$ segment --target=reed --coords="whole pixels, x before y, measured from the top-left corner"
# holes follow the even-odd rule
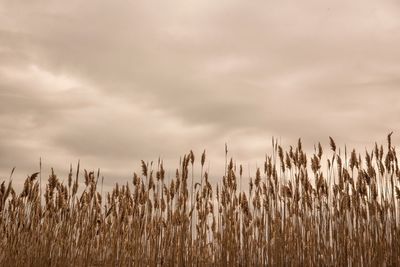
[[[400,266],[400,174],[396,151],[389,133],[387,147],[375,145],[371,153],[366,151],[363,156],[352,149],[348,157],[346,147],[344,159],[333,138],[329,138],[331,151],[325,158],[321,144],[315,147],[314,154],[310,156],[303,151],[301,140],[287,151],[273,140],[273,156],[266,156],[263,170],[258,167],[253,177],[244,177],[241,165],[237,167],[233,160],[228,158],[228,148],[225,146],[225,173],[217,183],[213,184],[204,168],[206,154],[204,150],[198,165],[193,151],[184,156],[174,178],[166,179],[163,163],[160,159],[157,165],[141,162],[141,173],[133,175],[132,182],[122,185],[116,184],[110,192],[103,192],[103,181],[98,185],[100,173],[85,170],[81,174],[79,163],[75,171],[71,167],[65,185],[52,170],[41,198],[41,172],[33,174],[26,178],[22,192],[16,193],[12,185],[12,177],[0,184],[0,262],[2,266],[174,266],[365,266]],[[195,168],[200,167],[200,177],[196,177]]]

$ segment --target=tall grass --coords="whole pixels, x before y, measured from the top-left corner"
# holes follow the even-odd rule
[[[267,156],[263,168],[257,169],[254,177],[244,177],[242,166],[235,166],[226,149],[226,173],[215,186],[210,182],[209,175],[204,169],[206,154],[202,154],[197,164],[193,151],[184,156],[174,178],[166,180],[164,167],[161,161],[153,166],[142,161],[141,174],[134,174],[132,182],[121,186],[116,184],[112,191],[103,195],[102,183],[98,173],[83,171],[84,189],[79,189],[79,163],[76,172],[71,169],[65,184],[52,171],[41,198],[39,173],[35,173],[26,179],[22,192],[18,194],[14,191],[11,180],[2,182],[0,189],[0,262],[2,266],[96,266],[100,265],[133,266],[259,266],[267,265],[282,266],[395,266],[400,264],[400,231],[399,222],[400,174],[396,152],[389,134],[387,147],[379,146],[361,156],[354,150],[342,154],[330,138],[331,151],[325,158],[320,143],[312,156],[307,156],[300,142],[286,151],[273,140],[273,156]],[[200,177],[195,175],[195,167],[201,167]]]

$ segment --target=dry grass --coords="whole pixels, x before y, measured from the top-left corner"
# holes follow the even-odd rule
[[[232,160],[226,162],[226,173],[215,187],[209,182],[208,173],[204,171],[205,153],[200,157],[201,178],[194,175],[195,157],[192,152],[185,156],[176,172],[176,178],[166,180],[162,161],[153,166],[142,162],[141,174],[133,177],[132,184],[117,185],[102,198],[102,184],[97,173],[84,171],[84,190],[79,189],[79,164],[76,172],[71,170],[66,184],[62,183],[53,172],[50,176],[42,199],[38,172],[26,179],[23,191],[19,195],[14,191],[11,181],[3,182],[0,189],[0,262],[2,266],[96,266],[100,265],[135,266],[263,266],[267,265],[282,266],[395,266],[400,264],[399,190],[400,176],[396,152],[388,135],[388,145],[384,147],[376,145],[372,152],[368,152],[362,157],[354,151],[342,154],[331,137],[330,144],[332,153],[324,160],[321,144],[316,147],[314,155],[308,157],[303,151],[301,141],[286,151],[273,141],[273,155],[266,158],[264,168],[257,170],[254,177],[243,177],[241,166],[235,166]]]

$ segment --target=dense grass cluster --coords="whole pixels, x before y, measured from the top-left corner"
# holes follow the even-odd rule
[[[141,175],[134,174],[132,183],[121,185],[116,184],[111,192],[102,192],[102,178],[97,173],[84,171],[84,189],[79,181],[79,163],[76,171],[71,170],[65,184],[52,172],[41,197],[39,173],[35,173],[26,179],[22,192],[18,194],[13,190],[11,179],[2,183],[0,190],[0,262],[2,266],[38,266],[51,265],[96,266],[100,265],[127,266],[285,266],[364,266],[400,266],[400,226],[399,192],[400,174],[396,152],[389,134],[387,146],[377,146],[362,156],[355,151],[339,150],[330,138],[331,152],[324,158],[322,147],[318,144],[313,155],[309,156],[303,151],[301,142],[285,151],[274,140],[272,156],[266,156],[264,167],[256,170],[254,177],[243,176],[242,166],[236,166],[233,160],[226,160],[226,173],[218,183],[211,183],[207,173],[204,169],[205,152],[197,162],[192,152],[184,156],[174,178],[167,180],[162,162],[148,164],[142,161]],[[201,175],[195,175],[197,167]]]

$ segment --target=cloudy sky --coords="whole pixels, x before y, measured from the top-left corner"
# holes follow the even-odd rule
[[[287,1],[206,1],[117,1],[94,1],[0,0],[0,178],[7,178],[13,166],[17,167],[16,180],[37,170],[40,156],[47,172],[52,165],[61,174],[80,159],[84,168],[101,168],[109,183],[130,178],[133,172],[139,169],[140,159],[155,160],[160,156],[174,169],[180,156],[192,149],[200,156],[203,149],[207,149],[211,172],[218,173],[223,165],[224,145],[227,141],[232,155],[245,165],[253,166],[262,162],[265,152],[270,151],[271,136],[281,138],[283,144],[292,144],[300,136],[309,150],[318,141],[328,145],[328,136],[334,137],[338,144],[362,148],[384,141],[388,132],[395,131],[394,140],[400,141],[400,5],[398,1],[377,0]]]

